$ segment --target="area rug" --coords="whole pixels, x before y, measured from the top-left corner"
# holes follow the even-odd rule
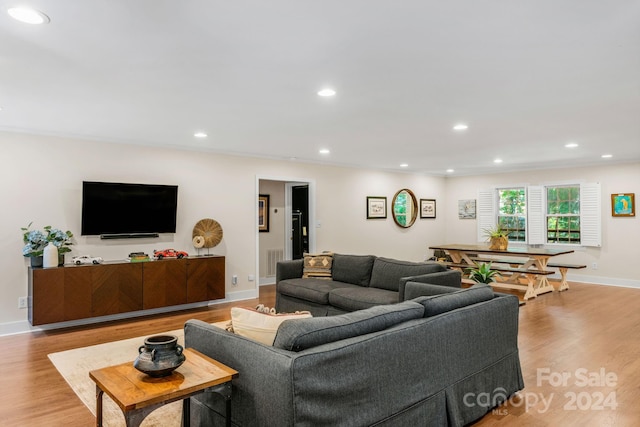
[[[146,336],[134,338],[49,354],[48,357],[76,394],[95,416],[96,410],[95,383],[89,378],[89,371],[134,360],[138,354],[138,349],[144,342]],[[162,406],[148,415],[140,426],[144,427],[165,427],[181,425],[182,402],[178,401]],[[125,421],[121,409],[104,393],[103,398],[103,426],[108,427],[125,427]],[[180,345],[184,345],[184,336],[183,329],[161,333],[176,336]]]

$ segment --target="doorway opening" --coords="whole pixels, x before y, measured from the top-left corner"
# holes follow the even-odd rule
[[[265,231],[257,231],[256,245],[257,263],[256,268],[259,285],[275,284],[277,262],[282,260],[301,259],[304,254],[314,250],[315,246],[314,214],[315,210],[314,180],[264,177],[258,177],[257,184],[256,200],[261,196],[269,196],[268,219],[268,227],[262,227]],[[258,214],[256,209],[256,219]]]

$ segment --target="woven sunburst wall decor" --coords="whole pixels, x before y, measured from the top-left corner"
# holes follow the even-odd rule
[[[223,231],[221,225],[216,221],[208,217],[197,222],[193,229],[192,236],[194,247],[199,248],[210,248],[219,244],[223,236]]]

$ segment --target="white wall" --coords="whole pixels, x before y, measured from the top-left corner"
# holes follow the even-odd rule
[[[317,251],[330,250],[346,253],[368,253],[412,260],[425,260],[428,245],[445,242],[444,217],[441,213],[445,182],[444,178],[335,167],[197,152],[85,141],[0,132],[0,198],[3,208],[0,230],[0,319],[0,335],[27,329],[27,310],[17,308],[18,297],[27,295],[27,259],[21,256],[22,242],[20,229],[32,221],[37,228],[49,225],[76,233],[76,244],[70,255],[90,254],[110,260],[123,259],[132,251],[152,252],[154,248],[174,247],[195,254],[191,241],[191,229],[201,218],[213,218],[221,224],[224,234],[223,241],[211,251],[226,256],[226,288],[228,301],[257,294],[256,282],[248,282],[248,275],[256,275],[256,176],[306,178],[315,182],[316,188]],[[80,237],[81,185],[83,180],[172,184],[179,185],[177,234],[153,239],[103,241],[96,237]],[[412,228],[405,230],[396,226],[390,216],[385,220],[366,220],[366,195],[387,196],[390,209],[392,195],[404,187],[412,189],[418,198],[437,198],[439,216],[434,220],[418,220]],[[238,274],[239,284],[232,287],[230,277]]]
[[[595,283],[640,287],[640,271],[635,268],[639,252],[637,243],[640,239],[640,221],[637,217],[611,217],[611,194],[624,193],[635,193],[636,197],[640,196],[640,163],[608,165],[603,160],[603,165],[596,167],[556,169],[466,177],[449,177],[446,182],[447,202],[447,215],[446,234],[448,243],[477,243],[476,220],[460,220],[457,216],[457,201],[463,199],[477,199],[479,190],[495,186],[516,185],[538,185],[573,182],[600,182],[602,191],[602,246],[598,248],[587,248],[577,249],[574,253],[558,257],[558,261],[586,264],[588,269],[571,271],[567,274],[570,280],[578,280]],[[597,269],[592,269],[593,263],[597,263]]]
[[[439,178],[406,174],[394,174],[378,171],[325,167],[326,185],[318,185],[318,218],[320,225],[316,253],[327,250],[342,253],[363,253],[416,261],[422,261],[430,256],[429,245],[446,242],[444,229],[445,219],[440,207],[445,195],[443,178]],[[436,219],[420,219],[419,214],[413,227],[404,229],[396,225],[391,216],[391,205],[394,194],[402,188],[410,188],[418,199],[435,198],[437,202],[436,211]],[[366,219],[366,196],[387,196],[387,219]]]

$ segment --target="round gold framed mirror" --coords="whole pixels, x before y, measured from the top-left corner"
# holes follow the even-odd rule
[[[405,228],[411,227],[414,223],[417,217],[418,207],[417,199],[412,191],[408,189],[400,189],[394,196],[392,202],[392,215],[395,223],[399,226]]]

